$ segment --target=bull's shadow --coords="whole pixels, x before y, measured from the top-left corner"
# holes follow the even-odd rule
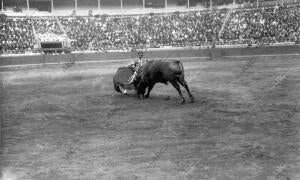
[[[124,103],[130,101],[148,102],[151,103],[165,103],[167,102],[178,103],[178,97],[176,94],[176,93],[175,89],[170,86],[166,86],[161,84],[157,84],[159,85],[155,88],[153,93],[151,93],[151,96],[145,97],[140,96],[139,99],[137,93],[137,92],[133,90],[128,91],[127,89],[126,94],[122,93],[117,93],[115,92],[113,96],[118,101],[124,101]],[[198,97],[197,93],[196,91],[196,96],[194,99],[193,103],[197,104],[199,98]],[[182,92],[183,96],[187,96],[186,95],[185,91]],[[201,100],[199,100],[199,103],[203,101]],[[195,93],[194,90],[193,93]]]
[[[178,98],[177,96],[173,94],[173,95],[160,94],[156,93],[147,98],[141,98],[143,97],[138,98],[136,92],[129,92],[131,93],[124,94],[120,94],[114,93],[116,94],[112,97],[116,98],[116,100],[126,103],[129,101],[135,102],[150,103],[159,103],[170,102],[174,102],[174,103],[178,102]]]

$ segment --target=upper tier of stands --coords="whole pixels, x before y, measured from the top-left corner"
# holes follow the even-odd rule
[[[58,16],[70,16],[76,8],[77,15],[82,16],[88,16],[90,10],[92,10],[93,14],[106,14],[110,15],[127,14],[138,14],[161,13],[171,13],[175,11],[181,11],[179,12],[190,11],[196,11],[203,10],[211,8],[210,4],[210,0],[189,0],[189,9],[187,6],[187,0],[167,0],[167,8],[158,8],[153,4],[165,4],[166,0],[144,0],[145,4],[145,8],[143,8],[143,0],[122,0],[122,9],[121,6],[120,0],[113,1],[111,0],[99,0],[100,4],[100,8],[98,5],[98,0],[77,0],[77,9],[75,5],[74,0],[53,0],[53,8],[51,8],[50,1],[41,0],[36,3],[34,1],[30,0],[29,7],[27,8],[26,0],[11,0],[4,3],[5,13],[11,16],[25,15],[38,16],[49,16],[53,15]],[[233,7],[242,7],[250,5],[254,5],[258,2],[261,4],[269,0],[212,0],[212,6],[219,9]],[[18,6],[19,12],[15,13],[16,6]],[[286,1],[296,1],[294,0],[283,0]],[[43,11],[38,11],[42,8],[43,7]],[[148,5],[152,3],[152,7]],[[272,2],[277,1],[275,0],[271,0]]]

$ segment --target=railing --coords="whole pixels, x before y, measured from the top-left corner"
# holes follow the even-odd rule
[[[65,34],[67,34],[63,26],[57,17],[55,17],[57,23],[61,31]]]
[[[225,19],[224,23],[223,23],[218,35],[218,36],[220,39],[222,35],[226,26],[227,26],[228,21],[231,15],[232,9],[230,9],[227,14],[225,18]]]

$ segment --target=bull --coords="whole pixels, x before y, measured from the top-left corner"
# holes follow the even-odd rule
[[[193,96],[190,91],[187,82],[185,81],[184,74],[184,69],[182,63],[179,61],[154,60],[153,60],[151,60],[141,66],[135,81],[135,85],[138,97],[138,98],[143,97],[148,98],[150,94],[151,90],[152,90],[156,83],[162,83],[167,85],[169,81],[178,92],[181,99],[181,103],[183,104],[185,103],[185,99],[182,94],[179,84],[183,86],[186,90],[187,91],[190,98],[191,102],[195,102]],[[144,95],[146,91],[146,89],[148,90],[146,95]]]

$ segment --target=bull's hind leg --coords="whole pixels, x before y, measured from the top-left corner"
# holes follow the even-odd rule
[[[179,83],[185,88],[188,93],[192,103],[194,102],[194,98],[190,91],[186,81],[184,79],[182,80],[178,80]]]
[[[172,81],[170,82],[173,86],[178,92],[180,96],[181,100],[181,103],[184,104],[185,102],[185,100],[182,94],[179,84],[175,81]]]

